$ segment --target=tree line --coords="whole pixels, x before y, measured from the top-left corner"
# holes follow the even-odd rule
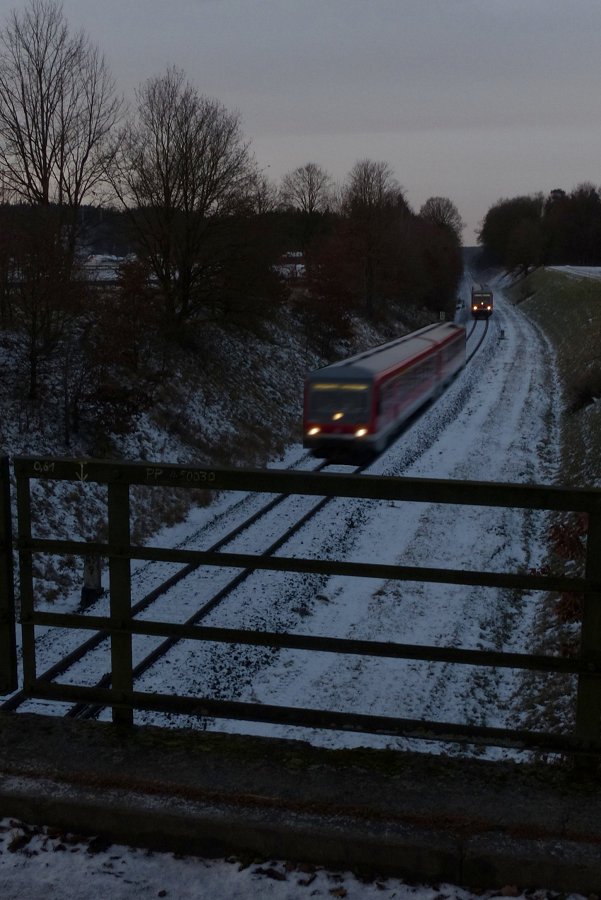
[[[570,265],[601,266],[601,191],[591,183],[581,183],[570,192],[555,188],[546,196],[540,193],[499,200],[486,214],[479,235],[479,241],[491,262],[503,265],[507,270],[527,273],[531,267],[541,265]]]
[[[330,341],[349,331],[353,315],[392,320],[407,305],[429,307],[435,314],[452,308],[461,269],[461,217],[450,199],[434,196],[414,213],[387,162],[359,160],[340,186],[322,166],[311,161],[287,173],[277,185],[260,168],[244,135],[239,115],[201,93],[176,66],[142,83],[128,105],[119,96],[103,55],[84,32],[72,33],[57,0],[30,0],[25,10],[10,13],[0,33],[0,331],[10,335],[25,373],[29,401],[39,400],[49,362],[60,374],[64,403],[64,442],[78,426],[80,405],[93,383],[96,397],[119,404],[138,402],[133,384],[152,358],[154,377],[171,343],[193,345],[195,332],[215,326],[244,329],[267,319],[292,298],[299,305],[308,332],[326,352]],[[90,287],[83,274],[82,261],[100,232],[124,253],[116,284],[110,291]],[[278,272],[278,259],[291,248],[302,252],[306,276],[293,292]]]

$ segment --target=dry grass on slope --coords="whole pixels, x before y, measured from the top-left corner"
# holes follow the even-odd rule
[[[561,425],[562,437],[562,483],[577,486],[600,486],[601,480],[601,281],[584,277],[578,278],[555,271],[539,269],[514,285],[508,293],[512,300],[520,305],[524,312],[537,323],[550,340],[555,350],[564,403]]]
[[[556,271],[538,269],[516,283],[506,293],[539,326],[554,348],[559,379],[562,392],[560,483],[582,487],[601,486],[601,315],[601,281],[585,277],[579,278]],[[563,733],[574,725],[575,676],[547,675],[543,677],[526,676],[522,695],[528,727],[553,728]],[[582,613],[582,595],[572,593],[550,594],[542,608],[537,630],[537,651],[562,656],[573,656],[579,648]],[[549,531],[549,571],[574,575],[583,574],[585,524],[584,517],[573,514],[557,514]]]

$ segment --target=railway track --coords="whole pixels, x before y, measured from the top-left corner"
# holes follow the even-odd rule
[[[469,331],[467,331],[466,336],[466,345],[467,343],[471,337],[476,327],[477,323],[478,320],[474,319],[473,318]]]
[[[484,321],[484,328],[482,333],[478,338],[476,345],[472,348],[466,358],[466,365],[468,364],[478,351],[486,336],[488,331],[490,319],[481,320],[474,320],[472,327],[466,337],[466,344],[474,332],[478,321]]]
[[[198,625],[211,612],[230,595],[255,571],[251,567],[240,572],[199,608],[183,623],[187,626]],[[273,555],[294,535],[329,504],[335,498],[323,498],[316,503],[299,519],[264,550],[258,556],[267,557]],[[133,667],[133,679],[138,678],[170,651],[180,638],[172,637],[164,640]],[[96,717],[104,707],[84,704],[75,704],[65,716],[72,718],[86,719]],[[210,553],[220,550],[251,525],[250,520],[235,529],[210,548]],[[264,508],[263,515],[285,500],[288,495],[280,495]],[[108,672],[95,686],[100,687],[108,687],[112,681]],[[196,569],[198,565],[189,565],[178,574],[180,580]],[[165,593],[172,586],[165,583],[161,588],[161,593]],[[314,471],[322,471],[329,463],[323,463]],[[354,474],[364,471],[364,466],[356,468]],[[252,525],[261,516],[254,515]]]
[[[109,631],[98,631],[66,655],[58,662],[39,675],[39,680],[49,682],[61,676],[108,640],[110,636]],[[249,568],[241,571],[231,578],[189,616],[183,624],[187,626],[197,625],[213,611],[243,583],[255,570]],[[226,547],[288,499],[289,495],[278,495],[263,505],[208,548],[208,552],[218,552]],[[132,617],[138,616],[198,568],[198,564],[190,564],[183,567],[143,597],[132,606]],[[323,498],[316,503],[274,540],[258,556],[270,556],[276,552],[331,502],[334,498]],[[133,676],[136,680],[167,654],[180,639],[173,637],[162,641],[135,664],[133,670]],[[97,717],[105,707],[79,703],[71,706],[65,714],[67,718],[87,719]],[[1,711],[14,711],[30,699],[24,691],[18,691],[0,705]],[[483,333],[467,357],[466,364],[474,357],[483,342],[488,330],[489,320],[485,319]],[[105,688],[111,685],[111,675],[107,672],[96,682],[95,687]],[[318,472],[332,464],[325,460],[312,470]],[[466,339],[466,343],[473,334],[478,323],[475,319]],[[186,539],[186,544],[192,543],[200,536],[198,532]],[[367,465],[355,467],[354,474],[362,473]],[[229,513],[244,503],[242,499],[227,511]]]

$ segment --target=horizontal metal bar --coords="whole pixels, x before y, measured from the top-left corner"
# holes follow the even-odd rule
[[[15,472],[22,477],[100,483],[120,483],[262,492],[423,502],[480,506],[507,507],[564,511],[601,511],[601,489],[577,488],[485,482],[361,475],[355,475],[273,470],[225,469],[214,467],[194,467],[156,463],[131,463],[86,459],[80,460],[45,457],[21,457],[14,460]]]
[[[332,576],[339,575],[354,577],[463,585],[532,591],[570,591],[592,593],[601,592],[601,582],[573,577],[486,572],[474,570],[448,569],[365,563],[336,560],[321,560],[292,557],[277,557],[177,549],[166,549],[137,546],[112,548],[106,544],[89,544],[84,542],[36,539],[17,541],[18,549],[35,552],[90,555],[160,561],[241,569],[278,571]]]
[[[601,674],[601,662],[587,661],[577,657],[569,658],[494,651],[407,644],[392,642],[359,640],[263,631],[250,631],[240,629],[178,624],[164,621],[132,620],[120,628],[107,617],[91,616],[61,613],[35,612],[28,622],[33,625],[102,631],[108,634],[127,633],[158,637],[175,637],[179,639],[303,650],[396,659],[408,659],[469,665],[576,674],[580,673]]]
[[[107,689],[81,687],[59,684],[47,684],[37,681],[32,688],[31,697],[67,702],[84,702],[97,705],[139,709],[193,716],[222,718],[303,727],[401,737],[423,740],[500,746],[524,750],[539,750],[558,753],[581,753],[601,755],[601,741],[580,741],[572,736],[501,728],[369,715],[326,710],[284,707],[198,697],[187,697],[135,691],[116,693]]]

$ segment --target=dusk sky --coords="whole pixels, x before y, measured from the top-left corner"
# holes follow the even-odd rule
[[[175,64],[202,92],[238,112],[259,164],[275,180],[292,168],[314,160],[341,181],[357,159],[385,160],[390,165],[416,211],[429,196],[445,196],[454,201],[467,225],[463,242],[470,244],[488,208],[499,198],[560,188],[570,190],[583,180],[601,184],[601,0],[263,0],[63,0],[64,15],[75,31],[82,27],[104,53],[121,93],[131,99],[135,85]],[[12,8],[22,8],[25,0],[0,0],[1,18]]]

